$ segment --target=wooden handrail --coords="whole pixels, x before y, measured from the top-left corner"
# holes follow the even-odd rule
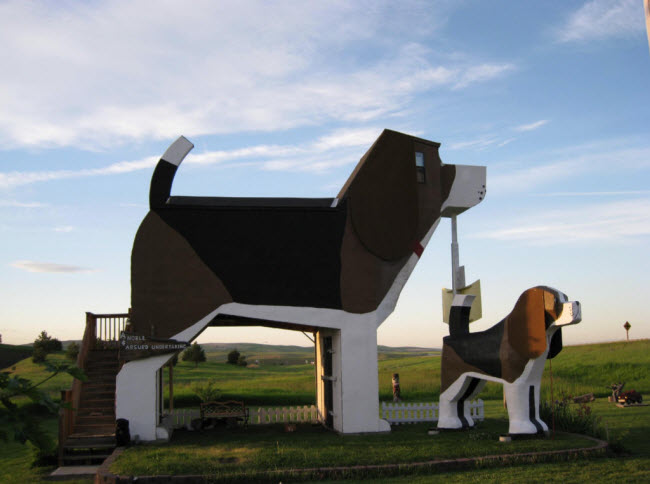
[[[119,341],[120,333],[123,330],[130,313],[100,314],[94,314],[86,311],[86,322],[84,332],[77,359],[77,367],[85,371],[87,365],[90,352],[97,347],[97,341],[108,341],[116,343]],[[81,396],[82,382],[75,378],[72,383],[71,389],[62,391],[61,396],[62,402],[71,403],[71,408],[61,410],[59,414],[59,462],[62,466],[63,446],[68,437],[73,431],[76,418],[76,411],[79,407]]]
[[[59,464],[63,465],[63,444],[67,438],[67,436],[71,434],[73,423],[72,424],[73,417],[72,408],[67,408],[61,407],[59,411],[59,447],[58,452]],[[61,401],[63,404],[67,403],[71,403],[72,391],[70,390],[61,390]]]
[[[125,329],[126,324],[130,315],[129,313],[120,313],[100,314],[86,313],[94,319],[95,335],[96,339],[105,342],[117,342],[120,336],[120,332]]]

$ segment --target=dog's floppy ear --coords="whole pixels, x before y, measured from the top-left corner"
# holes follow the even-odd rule
[[[524,357],[529,359],[536,358],[543,354],[546,349],[545,303],[543,288],[533,288],[525,291],[519,298],[516,304],[506,321],[507,335],[510,343],[517,353]]]
[[[410,254],[416,239],[419,212],[418,208],[417,181],[413,140],[409,136],[389,130],[385,130],[361,161],[359,167],[343,190],[349,201],[351,216],[354,228],[363,245],[373,254],[384,260],[395,260]]]
[[[563,347],[562,336],[562,328],[558,328],[554,333],[551,339],[550,345],[549,352],[546,359],[551,359],[558,355],[561,351]]]

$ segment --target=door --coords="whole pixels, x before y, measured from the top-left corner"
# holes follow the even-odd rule
[[[323,339],[323,368],[324,394],[326,425],[329,429],[333,427],[333,387],[332,362],[333,358],[332,341],[332,336],[328,336]]]

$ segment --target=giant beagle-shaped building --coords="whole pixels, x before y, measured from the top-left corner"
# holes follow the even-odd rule
[[[390,426],[378,418],[377,328],[393,311],[401,291],[442,217],[455,215],[479,203],[485,197],[485,167],[442,164],[438,151],[440,144],[386,129],[361,159],[335,199],[186,197],[170,195],[174,173],[193,145],[182,136],[165,152],[155,169],[150,188],[150,210],[140,225],[133,245],[131,265],[132,329],[137,335],[191,342],[208,326],[265,326],[312,332],[316,342],[317,406],[324,422],[343,433],[386,431]],[[146,441],[166,436],[166,430],[160,426],[160,381],[155,375],[172,355],[162,355],[126,362],[117,378],[117,417],[130,420],[131,432]]]

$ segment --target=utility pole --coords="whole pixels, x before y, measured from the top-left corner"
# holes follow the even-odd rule
[[[457,290],[465,286],[465,279],[464,266],[459,266],[459,249],[457,231],[457,216],[452,214],[451,219],[452,242],[451,245],[452,273],[452,290],[454,297],[457,293]]]

